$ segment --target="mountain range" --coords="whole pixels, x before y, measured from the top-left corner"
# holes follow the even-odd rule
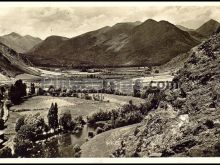
[[[83,65],[96,66],[129,66],[164,65],[170,62],[167,66],[176,65],[180,59],[187,59],[190,53],[187,53],[189,50],[200,43],[211,35],[219,31],[220,24],[214,20],[210,20],[197,29],[194,30],[174,25],[166,21],[157,21],[149,19],[144,22],[130,22],[118,23],[113,26],[107,26],[100,29],[83,34],[72,38],[68,38],[60,36],[50,36],[44,40],[30,36],[22,36],[16,33],[11,33],[7,35],[0,37],[0,71],[9,76],[14,76],[20,73],[28,73],[36,75],[39,73],[29,68],[32,64],[39,66],[67,66],[78,67]]]
[[[107,26],[100,29],[83,34],[69,39],[58,36],[49,37],[37,45],[25,54],[35,65],[52,66],[60,66],[60,65],[77,67],[82,65],[97,66],[131,66],[154,65],[160,65],[167,62],[181,53],[185,53],[201,42],[196,38],[191,36],[189,33],[178,28],[174,25],[166,21],[157,21],[149,19],[144,22],[132,22],[118,23],[111,27]]]

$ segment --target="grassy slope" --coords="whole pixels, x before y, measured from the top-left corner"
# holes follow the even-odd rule
[[[132,133],[137,126],[139,124],[135,124],[133,125],[127,126],[111,130],[98,135],[89,141],[85,143],[81,146],[82,152],[81,157],[104,157],[109,157],[111,154],[113,152],[120,146],[121,142],[121,138],[123,138],[127,136]]]

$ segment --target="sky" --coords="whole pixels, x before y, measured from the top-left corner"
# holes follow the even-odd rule
[[[107,26],[112,26],[117,23],[122,22],[127,22],[144,21],[148,19],[153,19],[157,21],[166,20],[176,25],[181,25],[192,29],[196,29],[208,20],[213,19],[220,22],[220,3],[211,6],[203,5],[198,6],[198,4],[193,5],[189,4],[187,6],[179,3],[169,5],[161,5],[149,3],[145,3],[141,4],[133,3],[129,5],[125,4],[129,2],[109,5],[105,3],[101,5],[83,4],[66,3],[58,5],[60,3],[52,4],[39,4],[37,5],[33,3],[28,5],[22,4],[3,4],[0,3],[0,35],[4,35],[13,32],[23,35],[30,35],[44,39],[49,36],[54,35],[64,36],[69,38],[94,30]]]

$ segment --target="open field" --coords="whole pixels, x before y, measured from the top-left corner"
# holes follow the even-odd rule
[[[111,110],[119,107],[129,102],[129,100],[133,100],[134,105],[135,104],[139,104],[144,102],[144,100],[139,98],[135,98],[130,96],[118,96],[114,95],[104,94],[105,100],[104,98],[104,102],[95,101],[91,100],[87,100],[73,97],[62,97],[42,96],[38,96],[30,98],[19,105],[11,106],[9,114],[9,118],[6,124],[7,128],[5,129],[6,135],[11,135],[15,133],[14,129],[15,127],[16,119],[23,115],[33,114],[36,113],[40,113],[43,118],[44,116],[44,118],[47,123],[47,117],[48,111],[51,105],[51,103],[55,103],[55,101],[58,105],[59,111],[58,109],[58,114],[61,115],[66,112],[70,112],[73,118],[74,117],[81,115],[84,117],[100,110]],[[109,99],[109,102],[105,101]]]

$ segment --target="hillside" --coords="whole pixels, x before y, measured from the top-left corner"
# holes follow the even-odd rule
[[[208,37],[215,33],[215,32],[220,31],[220,23],[212,19],[208,21],[201,26],[197,29],[196,28],[196,32],[206,37]]]
[[[188,29],[180,25],[177,25],[178,28],[183,29],[183,30],[188,32],[192,38],[201,42],[205,41],[206,40],[213,34],[218,32],[218,30],[220,23],[214,20],[209,20],[209,21],[200,26],[197,30]],[[160,69],[165,70],[177,70],[183,66],[183,65],[189,57],[190,56],[190,52],[188,52],[179,55],[171,60],[165,64],[160,66]]]
[[[2,36],[0,36],[0,42],[15,50],[15,51],[19,53],[23,53],[29,50],[42,41],[40,38],[36,38],[29,35],[23,36],[20,35],[16,33],[12,32],[12,33]]]
[[[196,47],[192,51],[189,58],[182,69],[178,71],[177,76],[175,76],[174,81],[179,84],[179,88],[169,90],[169,89],[164,92],[164,96],[159,106],[156,110],[150,111],[142,123],[138,126],[136,131],[122,138],[125,145],[118,148],[119,154],[116,156],[125,157],[135,156],[137,157],[160,156],[164,157],[169,156],[192,156],[196,157],[205,156],[219,156],[220,150],[220,133],[219,135],[220,127],[219,121],[220,111],[219,99],[220,97],[220,88],[219,84],[220,78],[220,68],[219,64],[220,60],[220,34],[211,37],[210,39]]]
[[[140,22],[133,22],[119,23],[111,27],[108,26],[100,29],[83,34],[79,36],[68,39],[61,39],[61,37],[50,37],[26,53],[26,55],[35,65],[57,65],[80,66],[84,64],[92,66],[120,66],[143,65],[159,65],[167,62],[178,54],[186,52],[199,43],[200,42],[193,38],[186,32],[179,29],[171,23],[164,21],[157,22],[153,20],[148,20],[142,23]]]
[[[18,74],[25,73],[33,74],[34,75],[38,75],[39,73],[33,70],[28,68],[28,67],[30,64],[29,60],[27,59],[22,55],[16,52],[12,49],[1,43],[0,44],[0,73],[5,75],[6,76],[14,77],[15,76]]]

